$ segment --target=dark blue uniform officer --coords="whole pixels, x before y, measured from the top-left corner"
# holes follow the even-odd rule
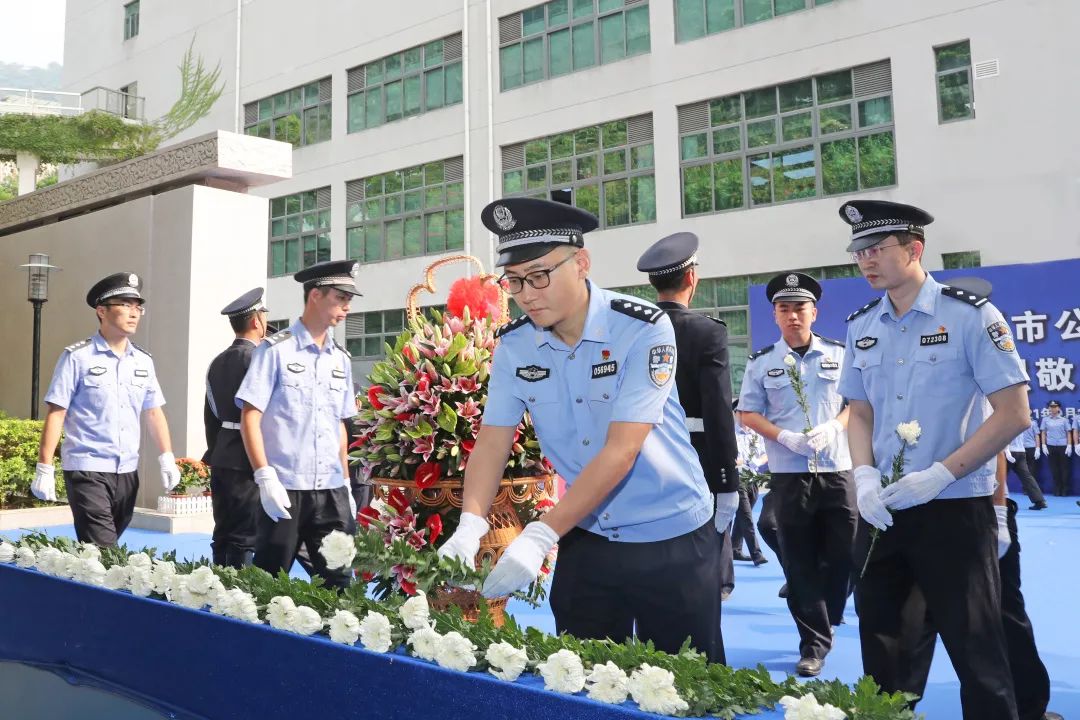
[[[689,436],[674,381],[677,355],[673,325],[662,310],[640,299],[607,291],[587,280],[590,263],[582,235],[598,226],[594,216],[570,206],[538,199],[500,199],[483,210],[482,221],[499,236],[499,264],[506,270],[502,282],[526,315],[500,329],[482,427],[466,471],[461,524],[438,552],[472,563],[487,525],[486,516],[523,414],[529,411],[543,451],[567,482],[568,492],[542,520],[529,524],[504,552],[482,588],[486,596],[504,595],[534,580],[547,553],[558,541],[559,554],[550,595],[557,630],[580,637],[622,640],[634,633],[665,651],[675,652],[687,638],[712,661],[723,661],[718,584],[720,539],[713,526],[714,502]]]
[[[259,493],[240,433],[240,411],[235,402],[235,397],[250,365],[253,350],[266,334],[267,309],[263,302],[264,288],[258,287],[245,293],[222,309],[221,314],[227,317],[235,334],[235,340],[211,362],[207,373],[204,406],[204,424],[207,448],[202,460],[212,468],[210,480],[215,525],[211,545],[214,564],[239,568],[250,564],[254,555],[257,519],[260,512]]]

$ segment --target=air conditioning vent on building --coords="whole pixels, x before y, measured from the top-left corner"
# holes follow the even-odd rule
[[[709,112],[709,105],[707,101],[690,104],[678,108],[678,121],[680,134],[705,130],[709,128],[710,119]]]
[[[346,182],[346,200],[347,204],[351,204],[364,201],[365,199],[365,184],[363,180],[355,180]]]
[[[647,1],[645,0],[624,0],[624,5],[629,6],[639,4],[640,4]]]
[[[974,64],[974,78],[978,80],[998,77],[1000,74],[999,59],[990,60],[978,62]]]
[[[245,116],[245,124],[250,125],[256,123],[258,120],[258,112],[257,103],[249,103],[244,106]]]
[[[359,66],[348,71],[347,78],[347,92],[352,93],[364,89],[366,85],[366,66]]]
[[[516,13],[499,19],[499,41],[500,45],[521,40],[523,31],[522,24],[522,17],[521,13]]]
[[[628,142],[632,144],[650,142],[653,140],[653,123],[651,113],[630,118],[627,121],[627,128]]]
[[[453,35],[449,36],[444,39],[444,62],[447,62],[460,59],[462,54],[462,37],[461,32]]]
[[[505,171],[523,167],[524,165],[524,143],[520,143],[515,145],[505,146],[502,149],[502,169]]]
[[[446,182],[457,182],[463,180],[463,157],[449,158],[444,163],[444,177]]]
[[[886,94],[892,92],[891,73],[891,64],[889,59],[881,62],[855,67],[852,72],[853,90],[854,97],[858,98]]]
[[[326,209],[331,207],[331,187],[323,187],[316,190],[317,209]]]
[[[362,337],[365,333],[365,317],[363,313],[347,314],[346,321],[346,337],[351,338]]]
[[[332,79],[328,77],[320,80],[319,89],[319,99],[320,103],[331,102],[332,100]]]

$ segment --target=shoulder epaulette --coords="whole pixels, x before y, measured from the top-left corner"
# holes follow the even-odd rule
[[[847,317],[845,321],[849,322],[873,308],[881,302],[881,298],[879,297],[869,303],[863,306],[849,315]]]
[[[649,323],[654,323],[666,314],[662,309],[643,304],[634,302],[629,300],[616,299],[611,301],[610,306],[612,310]]]
[[[977,308],[987,303],[989,299],[987,297],[975,294],[965,290],[948,286],[943,286],[941,290],[942,295],[948,297],[962,301]]]
[[[748,359],[753,360],[766,354],[770,352],[773,348],[775,344],[771,344],[764,347],[749,355]]]
[[[346,347],[339,343],[335,339],[333,342],[336,347],[343,352],[346,356],[350,358],[352,357]]]
[[[844,342],[836,339],[818,335],[818,339],[825,343],[841,347],[845,346]]]
[[[527,315],[522,315],[516,319],[497,328],[495,332],[495,337],[498,338],[519,328],[531,322]]]
[[[64,348],[65,351],[70,352],[81,348],[86,346],[92,342],[92,338],[88,338],[83,340],[76,342]]]
[[[151,353],[144,348],[133,342],[130,344],[136,349],[140,351],[150,357],[152,357]]]
[[[291,331],[286,329],[272,335],[268,336],[263,340],[272,346],[292,336]]]
[[[717,323],[726,327],[727,326],[725,321],[719,318],[711,316],[712,315],[705,315],[707,318]]]

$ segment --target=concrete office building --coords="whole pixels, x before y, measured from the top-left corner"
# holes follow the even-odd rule
[[[469,252],[491,263],[493,242],[477,218],[484,203],[505,193],[560,197],[599,214],[602,228],[588,237],[596,282],[649,296],[634,261],[651,242],[674,231],[691,230],[701,236],[699,307],[726,319],[735,345],[748,345],[747,287],[772,273],[797,268],[829,279],[853,272],[837,207],[850,196],[893,199],[923,206],[938,216],[929,234],[927,265],[932,268],[1042,261],[1075,256],[1080,248],[1080,137],[1072,126],[1080,104],[1080,66],[1071,60],[1080,4],[1067,0],[554,0],[399,0],[394,3],[262,0],[107,0],[91,3],[68,1],[64,89],[123,88],[145,99],[145,117],[162,115],[180,92],[176,64],[189,43],[210,64],[220,63],[225,91],[212,113],[183,137],[222,127],[294,143],[292,178],[256,190],[271,199],[267,221],[269,306],[281,324],[298,315],[302,301],[290,274],[315,260],[355,257],[361,262],[359,282],[365,293],[338,339],[349,344],[359,370],[382,354],[382,340],[400,330],[405,294],[427,264],[446,252]]]

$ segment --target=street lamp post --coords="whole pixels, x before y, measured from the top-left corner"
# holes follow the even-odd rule
[[[43,304],[47,301],[49,272],[58,268],[49,264],[49,255],[40,253],[30,254],[30,262],[20,267],[28,269],[28,299],[33,305],[33,337],[32,360],[31,403],[30,418],[36,421],[40,415],[38,410],[41,332],[41,313]]]

